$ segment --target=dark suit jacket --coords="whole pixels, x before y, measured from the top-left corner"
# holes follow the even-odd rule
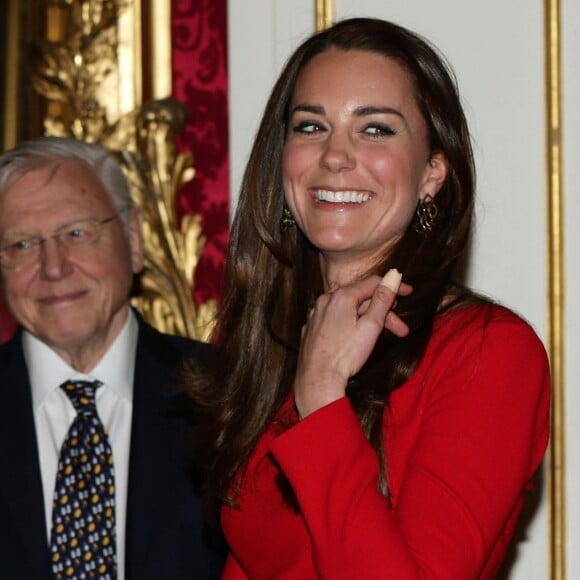
[[[202,522],[201,501],[190,482],[185,444],[187,433],[187,419],[184,410],[185,397],[178,391],[171,391],[183,357],[190,354],[201,358],[209,347],[204,344],[178,337],[162,335],[139,319],[139,335],[136,360],[129,474],[126,539],[126,580],[167,580],[219,578],[222,563],[223,545],[209,534]],[[43,580],[51,577],[40,472],[29,381],[22,350],[20,332],[0,349],[0,577],[4,580]]]

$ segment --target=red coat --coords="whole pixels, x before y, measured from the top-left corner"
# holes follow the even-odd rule
[[[392,395],[383,421],[391,505],[377,490],[379,469],[377,460],[346,397],[297,422],[291,399],[280,412],[279,418],[293,417],[294,426],[288,428],[275,421],[257,447],[249,463],[237,509],[223,507],[222,522],[231,550],[224,579],[393,579],[400,580],[420,578],[459,579],[493,578],[506,550],[532,476],[539,467],[547,444],[549,431],[550,387],[548,362],[544,348],[531,328],[507,309],[484,305],[452,311],[439,316],[425,354],[414,375]],[[300,512],[285,504],[277,483],[281,471],[295,492]]]

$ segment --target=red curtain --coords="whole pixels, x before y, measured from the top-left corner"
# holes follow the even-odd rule
[[[12,335],[14,331],[16,326],[13,320],[9,314],[6,310],[2,302],[0,302],[0,344],[4,342],[9,339]]]
[[[201,214],[203,233],[206,239],[203,255],[197,268],[194,284],[194,297],[198,304],[212,298],[219,299],[221,293],[223,267],[229,231],[229,158],[228,125],[227,42],[227,0],[172,0],[172,28],[173,92],[175,97],[186,105],[189,113],[185,131],[178,138],[179,148],[193,151],[196,174],[193,180],[184,186],[180,199],[181,214],[196,213]]]

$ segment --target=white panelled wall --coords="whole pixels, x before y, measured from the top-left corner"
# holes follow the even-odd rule
[[[455,70],[473,135],[478,173],[476,221],[467,283],[521,313],[545,340],[547,332],[546,171],[544,61],[544,24],[543,3],[539,0],[488,0],[484,2],[407,0],[398,2],[381,0],[334,0],[335,20],[351,16],[374,16],[396,21],[428,37],[447,57]],[[229,0],[230,133],[233,207],[250,146],[268,94],[288,54],[314,27],[316,0]],[[580,213],[580,195],[572,198],[573,184],[580,184],[580,166],[571,153],[580,154],[580,36],[576,33],[580,20],[580,3],[575,0],[563,0],[565,167],[564,187],[567,215],[567,364],[568,445],[567,474],[569,483],[580,468],[580,459],[574,460],[573,442],[580,437],[580,388],[572,389],[579,381],[580,326],[580,303],[571,297],[580,295],[580,281],[573,241],[576,234],[573,217]],[[517,558],[508,577],[512,580],[543,580],[549,578],[549,529],[546,491],[518,547]],[[567,578],[580,578],[580,551],[578,538],[580,534],[580,496],[577,500],[568,491]]]

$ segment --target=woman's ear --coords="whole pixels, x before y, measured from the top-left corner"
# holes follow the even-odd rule
[[[432,154],[426,167],[425,178],[422,185],[419,198],[423,199],[428,195],[434,198],[443,185],[447,177],[448,171],[448,162],[445,156],[442,152],[438,151]]]

